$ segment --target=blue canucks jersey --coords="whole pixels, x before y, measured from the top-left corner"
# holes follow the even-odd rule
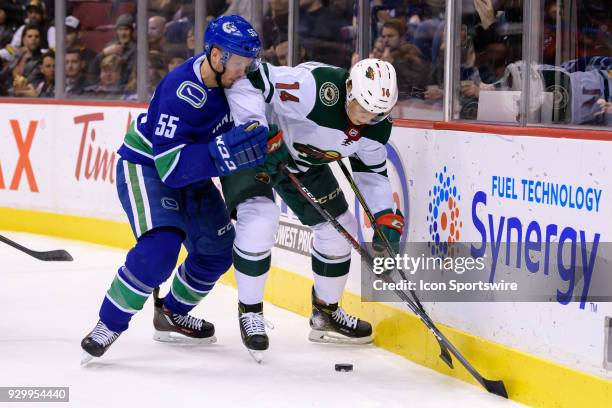
[[[162,181],[170,187],[179,188],[201,180],[220,175],[217,170],[209,154],[208,145],[214,137],[228,131],[233,125],[229,107],[222,88],[208,88],[202,81],[200,68],[205,59],[205,54],[191,58],[165,76],[156,89],[147,112],[140,115],[133,121],[121,147],[118,152],[123,159],[138,164],[155,167]]]

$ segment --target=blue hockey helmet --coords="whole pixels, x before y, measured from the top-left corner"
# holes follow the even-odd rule
[[[214,47],[219,48],[222,52],[221,62],[224,66],[232,54],[255,59],[255,64],[252,64],[252,69],[258,66],[261,47],[261,42],[258,34],[251,24],[241,16],[233,15],[229,16],[221,16],[210,21],[204,36],[204,50],[208,57]]]

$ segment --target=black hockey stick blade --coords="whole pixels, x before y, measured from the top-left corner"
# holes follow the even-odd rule
[[[382,233],[366,201],[348,169],[342,161],[337,161],[338,165],[345,176],[355,194],[377,235],[378,235],[385,246],[390,257],[394,257],[396,254],[391,244],[388,240]],[[454,368],[451,355],[446,346],[437,338],[440,348],[440,358],[452,369]],[[416,293],[411,290],[410,293],[416,306],[422,311],[423,315],[428,317]],[[398,270],[404,280],[407,278]]]
[[[45,251],[43,252],[31,251],[30,255],[40,260],[45,261],[73,261],[73,257],[65,250],[62,249],[60,250]]]
[[[473,377],[489,392],[503,397],[508,398],[504,383],[498,380],[494,381],[486,379],[478,372],[444,335],[437,327],[424,310],[418,307],[415,302],[411,299],[403,291],[395,291],[398,295],[406,304],[421,320],[434,335],[438,341],[441,349],[441,353],[440,357],[448,364],[448,360],[452,363],[449,351],[456,357]],[[286,175],[297,190],[326,221],[330,222],[335,229],[345,238],[358,253],[367,258],[369,254],[335,218],[323,207],[312,193],[298,180],[296,176],[289,171],[285,163],[279,162],[278,169]],[[382,274],[384,279],[391,279],[388,275]]]
[[[73,261],[73,257],[65,250],[39,251],[35,251],[27,248],[1,235],[0,236],[0,241],[33,257],[40,260],[45,261]]]
[[[487,391],[491,393],[502,397],[508,399],[508,395],[503,381],[499,380],[488,380],[483,377],[483,385]]]
[[[447,348],[442,346],[441,342],[440,345],[441,352],[439,357],[452,369],[454,368],[452,358]]]

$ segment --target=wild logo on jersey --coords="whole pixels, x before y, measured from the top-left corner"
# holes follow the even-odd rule
[[[330,82],[325,82],[320,88],[319,93],[319,97],[321,102],[326,106],[330,107],[334,105],[338,102],[340,93],[338,87],[334,83]]]
[[[342,159],[341,153],[331,150],[326,151],[311,145],[306,145],[298,143],[294,143],[293,146],[299,153],[299,158],[313,165],[320,165],[328,163]]]

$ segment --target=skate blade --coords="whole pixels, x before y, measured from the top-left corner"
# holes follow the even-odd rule
[[[264,355],[264,352],[259,350],[255,350],[247,349],[247,350],[251,356],[258,364],[262,364]]]
[[[372,343],[373,340],[371,336],[359,337],[360,338],[348,337],[336,332],[319,330],[312,329],[309,335],[309,340],[313,342],[320,343],[343,344],[367,344]]]
[[[204,338],[194,338],[186,336],[176,332],[158,331],[154,331],[153,339],[160,342],[180,344],[204,345],[209,344],[216,343],[217,339],[214,335],[210,337]]]
[[[81,366],[84,366],[94,359],[94,356],[93,356],[85,351],[83,351],[83,354],[80,363]]]

